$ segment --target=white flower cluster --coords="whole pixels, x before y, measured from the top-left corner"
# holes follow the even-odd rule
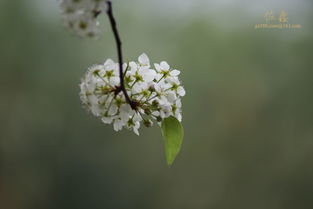
[[[185,91],[178,78],[180,71],[173,69],[164,61],[159,64],[154,64],[155,70],[150,65],[149,57],[145,54],[138,57],[138,62],[131,62],[123,64],[123,73],[125,88],[133,105],[133,109],[127,102],[120,86],[119,69],[119,64],[109,59],[103,64],[99,65],[95,65],[89,68],[80,85],[80,97],[83,105],[94,115],[100,118],[104,123],[109,124],[113,123],[114,130],[118,131],[125,127],[133,131],[139,136],[138,130],[142,121],[147,128],[152,125],[154,120],[160,123],[165,118],[172,116],[176,117],[180,122],[182,119],[182,110],[181,97],[185,96]]]
[[[106,4],[105,0],[59,0],[59,3],[65,26],[73,33],[81,37],[96,37],[100,35],[101,31],[97,17],[100,13],[104,12],[106,8]]]

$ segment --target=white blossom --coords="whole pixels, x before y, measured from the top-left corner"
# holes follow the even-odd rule
[[[155,68],[151,68],[150,61],[146,53],[139,56],[138,61],[123,64],[123,76],[126,90],[133,104],[133,108],[127,102],[120,86],[119,69],[119,65],[110,59],[106,60],[104,64],[95,65],[89,68],[84,76],[80,85],[80,97],[84,107],[106,124],[113,124],[114,131],[120,131],[124,127],[131,130],[139,136],[139,129],[142,123],[148,127],[153,126],[153,119],[159,123],[165,118],[172,116],[176,117],[180,122],[182,119],[182,109],[181,98],[185,95],[185,91],[178,77],[180,71],[173,69],[164,61],[159,64],[154,64]]]
[[[75,34],[81,37],[98,37],[101,33],[100,25],[97,18],[99,14],[104,12],[106,8],[105,0],[59,0],[59,4],[65,27],[74,34]]]

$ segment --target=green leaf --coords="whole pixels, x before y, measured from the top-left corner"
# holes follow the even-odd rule
[[[161,128],[163,139],[164,137],[165,145],[165,151],[167,162],[169,166],[172,164],[180,150],[182,144],[184,133],[183,126],[175,117],[171,116],[167,118],[165,118],[162,122]]]

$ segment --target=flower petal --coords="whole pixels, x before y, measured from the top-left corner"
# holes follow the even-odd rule
[[[144,53],[140,55],[138,59],[139,63],[143,65],[150,65],[150,62],[148,56]]]
[[[170,70],[170,75],[173,76],[178,76],[180,73],[180,71],[175,69],[171,71]]]
[[[178,95],[183,96],[184,96],[186,92],[185,93],[185,89],[181,86],[179,86],[177,90]]]
[[[167,62],[163,61],[160,63],[160,65],[163,71],[164,70],[169,70],[170,68],[170,67]]]
[[[161,70],[162,70],[160,65],[156,63],[155,62],[154,66],[157,72],[161,72]]]

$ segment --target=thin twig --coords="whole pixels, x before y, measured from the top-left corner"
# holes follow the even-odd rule
[[[125,97],[127,103],[130,104],[130,105],[132,109],[136,109],[136,103],[132,101],[128,95],[124,84],[123,71],[123,64],[122,49],[122,45],[119,34],[117,29],[116,22],[113,15],[112,6],[112,2],[110,1],[106,1],[107,5],[107,14],[109,18],[113,33],[115,38],[117,50],[119,66],[120,87],[120,89],[123,93]]]

